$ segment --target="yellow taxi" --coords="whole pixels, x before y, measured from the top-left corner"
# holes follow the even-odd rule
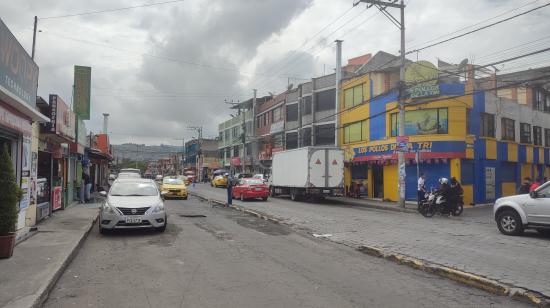
[[[187,176],[183,175],[180,175],[177,177],[184,181],[185,185],[189,186],[190,184],[190,180]]]
[[[216,175],[218,176],[214,176],[211,182],[211,186],[214,187],[227,187],[228,181],[228,177],[226,176],[220,175]]]
[[[164,197],[171,198],[169,197],[180,198],[187,200],[188,196],[188,191],[184,181],[177,177],[164,177],[162,182],[161,191],[164,195]]]

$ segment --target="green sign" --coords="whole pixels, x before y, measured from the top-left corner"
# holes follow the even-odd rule
[[[74,69],[74,111],[81,119],[86,120],[90,119],[91,76],[91,67],[75,66]]]
[[[410,64],[405,71],[405,80],[408,85],[408,93],[410,98],[417,98],[434,96],[438,96],[440,93],[438,82],[438,69],[431,63],[427,61],[420,61]]]
[[[13,99],[33,107],[36,107],[36,98],[38,83],[38,75],[39,71],[38,67],[17,40],[4,23],[0,19],[0,91],[10,94]]]

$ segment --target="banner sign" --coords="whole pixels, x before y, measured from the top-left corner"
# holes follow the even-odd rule
[[[409,98],[418,98],[434,96],[438,96],[440,93],[438,82],[438,70],[436,66],[427,61],[420,61],[410,64],[405,71],[405,79],[406,83],[411,85],[408,89]]]
[[[10,94],[19,101],[32,107],[36,107],[36,98],[38,83],[39,68],[27,53],[0,18],[0,90],[4,91]]]
[[[52,205],[52,209],[55,210],[60,209],[62,206],[62,188],[61,186],[57,186],[53,188]]]
[[[415,159],[415,152],[422,152],[421,156],[423,159],[434,158],[461,158],[465,157],[466,142],[461,141],[429,141],[425,142],[408,142],[405,157],[408,159]],[[387,160],[397,159],[397,143],[379,144],[378,145],[353,148],[353,157],[352,161]]]
[[[47,129],[47,133],[57,134],[71,141],[75,141],[75,115],[73,111],[69,109],[68,105],[57,95],[53,94],[49,96],[50,112],[50,123],[46,124]]]
[[[79,66],[74,66],[74,111],[81,119],[86,120],[90,120],[90,111],[91,89],[91,67]]]
[[[403,152],[403,153],[408,151],[408,144],[409,140],[408,136],[397,136],[396,139],[396,151],[399,152]]]

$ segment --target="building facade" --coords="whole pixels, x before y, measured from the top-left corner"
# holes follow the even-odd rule
[[[285,110],[285,104],[288,92],[284,92],[264,102],[259,103],[256,108],[256,133],[258,152],[258,158],[259,168],[258,172],[265,174],[270,172],[272,153],[284,150]]]

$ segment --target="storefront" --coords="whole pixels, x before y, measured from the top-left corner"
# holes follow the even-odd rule
[[[20,202],[17,229],[34,224],[31,220],[27,221],[27,210],[30,204],[32,195],[31,170],[33,156],[31,146],[33,134],[32,122],[45,122],[49,120],[36,110],[36,95],[38,83],[38,67],[12,34],[4,23],[0,19],[0,69],[0,146],[2,150],[6,147],[11,157],[17,180],[23,192],[23,196]]]

